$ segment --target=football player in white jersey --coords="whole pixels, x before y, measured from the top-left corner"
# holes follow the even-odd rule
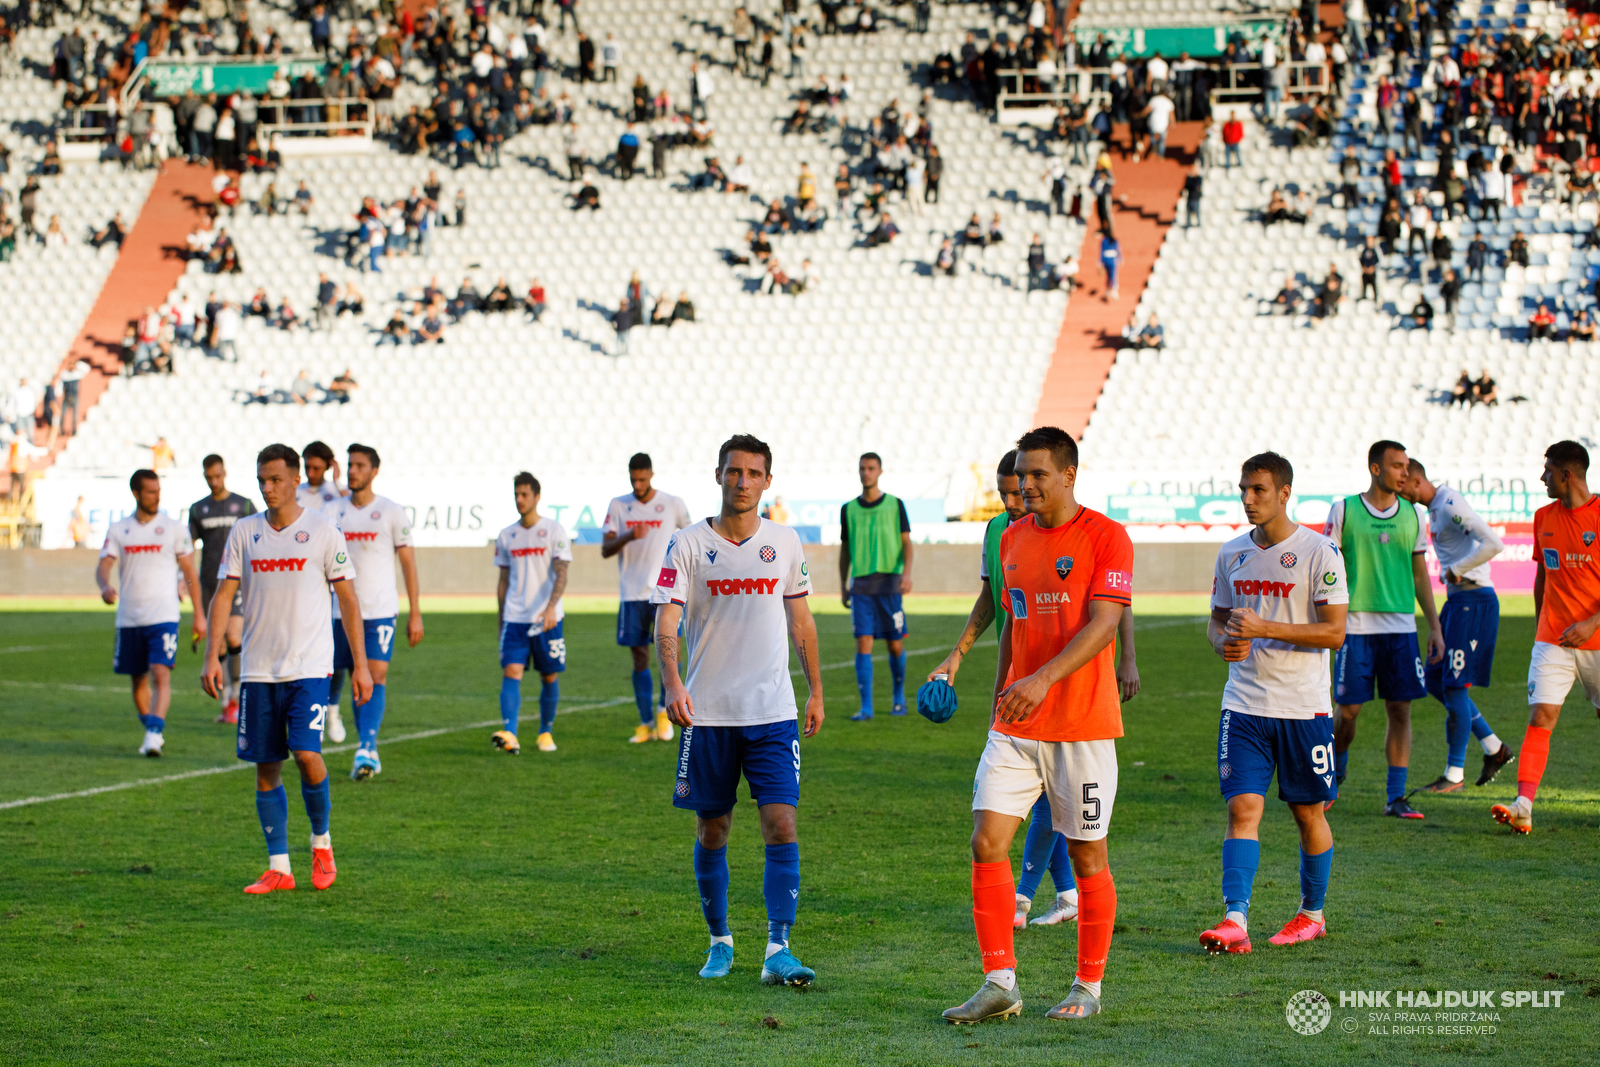
[[[256,807],[269,852],[269,868],[244,892],[262,894],[296,887],[289,862],[287,833],[288,803],[282,784],[282,763],[292,754],[300,772],[302,796],[311,825],[312,884],[318,891],[330,887],[337,877],[329,833],[329,780],[321,749],[333,654],[329,585],[338,599],[354,662],[350,680],[356,706],[365,703],[371,692],[352,565],[339,528],[320,512],[304,509],[295,501],[301,458],[289,445],[272,444],[257,456],[258,485],[266,510],[235,523],[230,533],[211,610],[210,635],[201,684],[214,697],[226,682],[218,657],[234,592],[241,591],[244,623],[242,646],[243,685],[238,716],[238,758],[257,764]]]
[[[317,439],[305,446],[302,455],[306,479],[296,487],[296,502],[300,507],[321,512],[336,522],[344,496],[349,492],[339,485],[339,467],[331,447]],[[335,743],[342,743],[346,737],[346,730],[341,718],[338,701],[333,699],[328,708],[325,734]]]
[[[552,731],[559,700],[559,675],[566,670],[563,599],[572,554],[569,536],[557,520],[539,517],[540,482],[525,470],[514,477],[515,502],[520,519],[500,532],[495,542],[495,562],[499,569],[498,589],[500,661],[503,673],[500,701],[503,726],[491,738],[495,746],[511,754],[519,754],[518,727],[521,702],[521,678],[530,663],[541,676],[539,749],[548,753],[557,750]]]
[[[1447,485],[1432,484],[1422,463],[1411,457],[1399,495],[1428,509],[1429,531],[1448,599],[1439,617],[1445,644],[1445,657],[1425,664],[1425,688],[1446,707],[1447,765],[1443,774],[1423,790],[1436,794],[1463,790],[1465,759],[1470,736],[1478,736],[1483,752],[1483,766],[1475,784],[1487,785],[1514,756],[1514,752],[1495,735],[1471,699],[1468,688],[1489,686],[1498,628],[1499,604],[1491,576],[1490,563],[1504,548],[1503,540],[1472,508],[1460,492]]]
[[[395,645],[398,602],[393,575],[394,562],[398,560],[409,600],[407,643],[414,648],[423,638],[418,579],[409,518],[403,506],[374,492],[372,485],[382,461],[372,446],[350,444],[346,468],[350,494],[341,500],[336,518],[356,570],[354,586],[361,609],[366,656],[373,683],[371,698],[353,710],[359,741],[350,776],[359,782],[382,772],[376,744],[386,705],[386,675]],[[353,667],[353,656],[344,635],[339,604],[333,603],[334,676],[330,685],[329,710],[338,710],[345,673]]]
[[[696,812],[695,875],[711,941],[701,978],[727,976],[734,956],[727,901],[729,878],[726,850],[741,772],[757,804],[765,852],[764,894],[768,918],[767,947],[760,979],[767,984],[808,986],[815,974],[789,951],[789,931],[795,920],[800,883],[796,822],[801,764],[796,702],[788,664],[788,644],[792,641],[809,687],[803,735],[812,737],[823,722],[824,712],[816,629],[807,600],[811,584],[803,549],[794,530],[761,517],[757,508],[772,479],[770,447],[750,435],[736,435],[721,446],[716,473],[723,499],[719,514],[676,533],[669,546],[651,598],[658,605],[655,638],[666,690],[668,714],[682,728],[673,805]]]
[[[176,657],[181,609],[177,579],[181,572],[195,610],[193,629],[198,638],[206,634],[202,595],[195,566],[192,541],[182,523],[160,511],[161,482],[154,471],[142,468],[131,475],[130,484],[136,507],[134,513],[110,526],[95,573],[103,602],[117,605],[114,672],[131,676],[133,703],[145,731],[139,754],[152,758],[162,755],[165,722],[171,699],[171,670]],[[115,588],[109,583],[112,567],[119,566],[119,582]]]
[[[1299,828],[1301,901],[1299,912],[1270,940],[1273,945],[1287,945],[1325,937],[1324,901],[1331,868],[1333,842],[1323,805],[1335,795],[1333,730],[1328,651],[1343,644],[1349,597],[1342,553],[1330,539],[1292,521],[1287,510],[1292,491],[1293,468],[1284,457],[1269,451],[1248,458],[1242,466],[1240,485],[1243,508],[1253,530],[1224,544],[1217,557],[1207,637],[1216,653],[1229,664],[1229,679],[1222,695],[1217,771],[1229,818],[1222,850],[1223,921],[1200,935],[1200,944],[1210,953],[1247,953],[1252,951],[1247,929],[1250,895],[1260,856],[1259,829],[1268,787],[1276,770],[1280,799],[1286,802]]]
[[[652,682],[648,659],[648,647],[653,641],[656,606],[649,599],[667,547],[675,531],[690,524],[687,507],[681,499],[653,488],[653,465],[650,457],[641,451],[628,461],[632,493],[611,500],[602,529],[602,558],[619,556],[620,594],[616,643],[629,648],[632,659],[632,681],[640,722],[629,742],[672,741],[673,727],[663,707],[652,714]]]

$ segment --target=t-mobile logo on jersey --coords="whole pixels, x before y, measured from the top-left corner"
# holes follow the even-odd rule
[[[124,547],[124,552],[128,554],[157,553],[161,551],[164,546],[157,544],[149,545],[130,545]]]
[[[544,545],[535,547],[521,548],[513,548],[510,553],[512,557],[539,556],[546,555],[547,549]]]
[[[1105,575],[1105,586],[1107,590],[1131,594],[1132,588],[1131,572],[1118,570],[1108,570]]]
[[[250,561],[252,571],[257,573],[266,572],[293,571],[298,572],[303,570],[306,562],[305,558],[283,558],[281,559],[254,559]]]
[[[775,592],[779,580],[775,578],[745,578],[743,579],[712,579],[706,581],[706,586],[713,596],[727,596],[745,594],[771,594]]]
[[[1235,595],[1287,597],[1297,584],[1262,580],[1234,580]]]

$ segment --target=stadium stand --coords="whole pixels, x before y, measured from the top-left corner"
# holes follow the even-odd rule
[[[626,48],[616,84],[550,84],[571,94],[602,200],[599,212],[572,211],[560,129],[534,127],[506,143],[498,169],[460,168],[382,148],[360,159],[290,157],[270,179],[285,197],[304,179],[316,200],[310,216],[258,214],[245,208],[218,220],[236,241],[242,273],[212,275],[192,261],[172,295],[246,302],[263,287],[275,308],[284,297],[309,322],[320,271],[365,293],[365,317],[341,317],[331,330],[282,330],[247,316],[236,364],[180,351],[176,376],[144,375],[115,381],[60,461],[66,472],[123,470],[147,454],[128,442],[164,433],[180,457],[218,451],[242,463],[266,437],[370,441],[414,474],[556,463],[576,475],[617,461],[593,445],[597,428],[621,422],[638,428],[620,450],[647,444],[662,466],[695,466],[726,435],[731,411],[772,441],[794,476],[851,469],[859,451],[892,441],[905,475],[933,482],[999,452],[1032,417],[1067,301],[1060,291],[1030,291],[1024,263],[1030,232],[1042,231],[1052,263],[1078,251],[1079,223],[1042,217],[1044,153],[1033,135],[995,127],[955,92],[931,101],[933,137],[946,161],[938,200],[917,211],[893,195],[888,204],[902,235],[887,247],[863,248],[864,230],[834,208],[830,182],[840,163],[862,164],[858,132],[893,99],[909,113],[921,92],[910,76],[976,25],[1015,34],[1017,23],[970,6],[936,6],[926,36],[886,20],[882,33],[811,37],[804,79],[785,80],[783,61],[766,87],[715,65],[714,146],[673,152],[667,180],[619,179],[613,157],[635,73],[687,106],[689,68],[697,55],[728,61],[731,3],[622,1],[583,8],[584,30],[597,41],[614,32]],[[384,259],[381,273],[361,272],[337,254],[364,196],[389,202],[424,184],[431,170],[442,180],[441,212],[452,222],[457,192],[466,194],[466,225],[439,228],[430,255]],[[549,293],[549,311],[535,324],[522,315],[471,314],[447,327],[444,345],[377,346],[383,325],[436,277],[448,297],[469,276],[482,294],[503,277],[519,297],[537,276]],[[792,203],[801,163],[809,163],[831,217],[819,232],[780,234],[769,239],[788,272],[808,260],[818,285],[796,296],[762,293],[759,264],[729,266],[724,251],[745,252],[744,236],[776,197]],[[687,292],[697,308],[696,323],[632,330],[629,355],[619,356],[610,316],[634,271],[654,296]],[[801,88],[848,73],[854,96],[836,109],[850,132],[782,134]],[[303,368],[324,385],[347,367],[361,386],[348,405],[244,404],[264,372],[284,392]],[[955,277],[934,276],[937,249],[975,212],[1001,218],[1006,240],[997,247],[966,249]],[[745,159],[756,175],[751,197],[686,189],[706,155]],[[242,183],[242,204],[259,201],[269,176],[249,174]],[[568,60],[576,42],[551,34],[551,50]]]

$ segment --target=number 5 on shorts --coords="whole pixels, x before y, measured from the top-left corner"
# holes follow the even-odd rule
[[[1091,795],[1092,791],[1098,788],[1098,783],[1085,783],[1082,787],[1082,799],[1085,806],[1082,812],[1083,820],[1086,824],[1098,822],[1101,811],[1101,803],[1100,799]]]

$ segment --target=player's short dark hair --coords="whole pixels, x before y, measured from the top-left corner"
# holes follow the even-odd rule
[[[1013,449],[1005,454],[1000,461],[997,468],[997,477],[1003,478],[1016,476],[1015,461],[1016,463],[1017,450]]]
[[[258,453],[256,466],[260,467],[273,461],[282,460],[291,472],[299,473],[301,466],[301,457],[292,447],[278,442],[267,446]]]
[[[225,465],[223,457],[217,454],[213,453],[207,455],[202,462],[202,470],[205,471],[216,465]]]
[[[1406,452],[1405,446],[1398,442],[1386,439],[1374,442],[1369,448],[1367,458],[1369,467],[1375,465],[1381,465],[1385,454],[1391,450]]]
[[[1586,476],[1589,465],[1589,453],[1582,444],[1571,440],[1563,440],[1553,444],[1545,451],[1545,458],[1553,467]]]
[[[1419,460],[1415,458],[1410,458],[1408,464],[1408,472],[1412,475],[1427,477],[1425,465]]]
[[[159,477],[154,470],[147,469],[138,469],[132,475],[129,483],[131,491],[136,494],[140,492],[142,483],[147,479],[150,479],[159,481]]]
[[[1251,456],[1241,464],[1241,477],[1258,472],[1265,472],[1271,475],[1275,489],[1293,485],[1293,465],[1283,456],[1271,450]]]
[[[862,454],[859,458],[858,463],[870,460],[877,462],[881,469],[883,466],[883,461],[878,453],[869,451]]]
[[[717,470],[721,471],[726,465],[728,455],[734,450],[762,456],[765,462],[767,475],[772,475],[772,453],[768,444],[750,434],[735,434],[720,446]]]
[[[347,453],[352,455],[357,454],[365,455],[374,469],[378,469],[382,464],[377,450],[371,446],[352,442],[347,449]]]
[[[1059,470],[1065,470],[1070,467],[1077,467],[1079,460],[1078,445],[1069,433],[1057,427],[1047,426],[1035,428],[1022,435],[1016,442],[1016,452],[1039,450],[1048,450]]]
[[[318,459],[330,466],[336,459],[330,446],[320,440],[316,440],[308,444],[303,451],[302,455],[304,460]]]
[[[628,464],[628,469],[630,473],[638,470],[648,470],[653,471],[653,463],[650,456],[646,453],[642,452],[638,452],[631,457]]]
[[[516,474],[513,481],[514,489],[524,485],[529,486],[535,496],[541,495],[541,486],[539,480],[533,476],[530,472],[523,471]]]

